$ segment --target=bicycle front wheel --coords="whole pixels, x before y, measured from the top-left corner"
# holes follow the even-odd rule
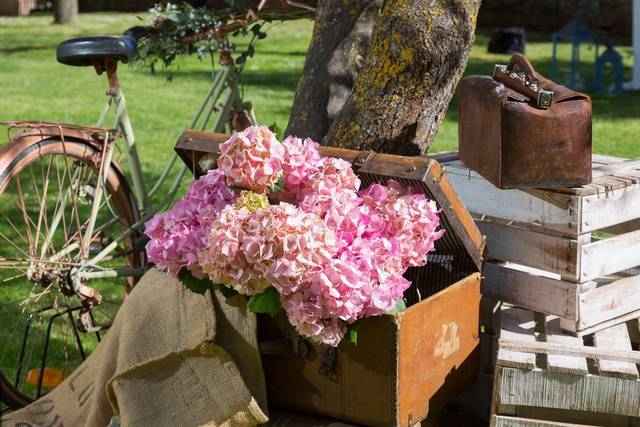
[[[74,288],[73,273],[86,264],[86,260],[102,250],[139,219],[137,209],[123,173],[114,164],[109,168],[105,182],[98,179],[101,148],[81,140],[61,140],[56,137],[30,143],[12,142],[0,151],[0,399],[8,408],[17,409],[55,387],[75,370],[93,349],[112,321],[124,295],[133,284],[130,278],[94,279],[86,284],[101,294],[101,303],[83,304]],[[145,259],[143,252],[134,250],[133,242],[140,234],[134,233],[117,246],[103,262],[92,269],[143,267]],[[89,232],[93,198],[100,185],[104,190],[91,236],[84,236]]]

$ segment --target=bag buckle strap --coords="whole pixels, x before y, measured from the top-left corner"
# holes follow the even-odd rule
[[[539,108],[546,109],[550,108],[553,102],[554,92],[541,88],[537,79],[528,75],[524,72],[516,70],[508,70],[508,65],[496,64],[494,70],[493,77],[504,84],[515,90],[522,93],[535,101],[535,105]]]

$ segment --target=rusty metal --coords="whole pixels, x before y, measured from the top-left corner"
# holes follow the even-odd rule
[[[107,91],[107,95],[111,96],[115,96],[117,92],[120,88],[120,84],[117,75],[117,68],[118,60],[111,58],[106,58],[93,61],[93,65],[95,70],[98,75],[101,75],[106,72],[108,80],[109,86]]]
[[[63,134],[74,139],[84,139],[93,143],[102,144],[103,141],[114,141],[123,136],[117,129],[72,124],[63,122],[49,121],[0,121],[0,125],[7,126],[8,138],[10,142],[19,138],[27,136],[39,136],[43,138],[54,136],[61,136],[61,130]],[[30,131],[24,133],[24,129],[29,129]]]
[[[90,308],[101,304],[102,300],[102,296],[99,291],[91,287],[81,284],[76,287],[75,292],[80,298],[84,306]]]
[[[463,79],[459,85],[458,103],[459,121],[459,155],[463,162],[499,188],[512,188],[574,186],[588,184],[591,180],[591,102],[588,96],[557,84],[538,74],[524,57],[516,56],[508,67],[518,67],[517,78],[512,78],[509,73],[498,72],[497,79],[487,76],[473,76]],[[543,91],[553,93],[552,99],[542,100]]]

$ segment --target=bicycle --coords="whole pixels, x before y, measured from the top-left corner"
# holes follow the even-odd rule
[[[121,36],[89,37],[67,40],[58,46],[58,62],[69,65],[94,67],[98,74],[106,74],[108,82],[107,100],[95,127],[48,122],[2,122],[8,126],[9,143],[0,150],[0,219],[6,226],[0,229],[0,324],[13,326],[0,329],[0,341],[6,344],[0,352],[0,401],[10,409],[17,409],[28,404],[59,384],[84,360],[108,328],[122,300],[148,268],[144,252],[146,240],[142,231],[144,222],[171,203],[187,173],[187,166],[182,166],[160,203],[152,205],[150,199],[166,184],[178,158],[175,153],[149,191],[146,187],[124,96],[117,75],[118,62],[131,62],[141,27],[135,27]],[[217,41],[219,70],[213,70],[211,86],[188,127],[221,132],[243,129],[256,122],[251,103],[243,101],[238,83],[239,73],[233,61],[229,34],[246,26],[256,18],[249,13],[244,17],[224,25],[184,37],[182,43],[190,43],[212,37]],[[113,154],[119,149],[127,159],[131,184]],[[111,112],[114,117],[113,128],[105,128],[103,124]],[[285,6],[310,8],[304,4],[283,0]],[[6,345],[21,339],[19,349]],[[266,0],[261,0],[257,10],[265,9]]]

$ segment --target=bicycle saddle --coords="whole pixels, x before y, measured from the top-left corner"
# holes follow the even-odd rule
[[[57,61],[63,64],[77,66],[92,66],[96,60],[107,59],[115,59],[124,63],[131,62],[136,51],[136,39],[128,35],[122,35],[120,36],[97,36],[76,38],[67,40],[59,44],[57,48]]]

